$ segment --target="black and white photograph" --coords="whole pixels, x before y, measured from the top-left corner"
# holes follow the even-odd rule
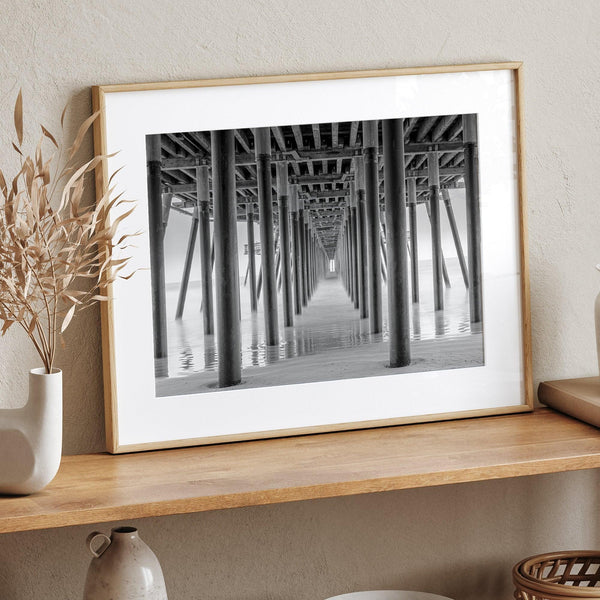
[[[477,114],[450,114],[363,121],[331,122],[157,134],[146,136],[148,207],[156,396],[162,397],[211,392],[221,389],[243,389],[484,366],[484,317],[482,303],[480,196],[479,191]]]

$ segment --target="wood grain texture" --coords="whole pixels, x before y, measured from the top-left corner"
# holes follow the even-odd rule
[[[533,409],[534,403],[533,380],[531,318],[529,267],[526,186],[524,122],[523,66],[520,62],[514,71],[516,119],[517,153],[517,174],[519,209],[519,224],[521,275],[521,308],[522,330],[523,363],[523,372],[525,395],[525,403]]]
[[[119,445],[118,434],[118,420],[116,394],[116,361],[114,351],[113,285],[103,283],[101,288],[104,295],[108,296],[111,300],[100,303],[103,368],[105,430],[106,444],[107,450],[115,452]],[[99,114],[93,125],[94,154],[107,156],[106,138],[106,117],[105,96],[100,87],[96,86],[92,88],[92,100],[93,110]],[[103,160],[97,166],[95,172],[95,183],[96,199],[101,198],[107,190],[106,186],[109,178],[107,161]]]
[[[218,78],[212,79],[122,84],[99,86],[104,93],[175,89],[202,87],[261,84],[329,80],[367,78],[389,76],[401,76],[427,74],[520,69],[522,62],[516,62],[505,62],[459,65],[446,65],[423,67],[413,67],[393,69],[380,69],[356,71],[347,71],[278,75],[254,77],[228,78]]]
[[[457,483],[600,467],[600,431],[546,408],[532,413],[288,438],[168,450],[116,456],[97,454],[65,457],[56,479],[43,491],[29,497],[0,499],[0,533],[136,518],[185,513]]]

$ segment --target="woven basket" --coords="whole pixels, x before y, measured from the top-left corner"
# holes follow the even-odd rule
[[[600,551],[575,551],[543,554],[530,557],[519,562],[513,567],[513,581],[515,585],[515,592],[514,596],[516,600],[560,600],[577,599],[600,600]]]

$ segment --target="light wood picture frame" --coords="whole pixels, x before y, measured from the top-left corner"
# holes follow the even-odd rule
[[[135,212],[114,233],[140,232],[131,256],[137,274],[110,287],[111,302],[101,303],[107,449],[113,453],[528,411],[533,409],[523,147],[521,62],[505,63],[102,86],[93,87],[93,108],[101,113],[94,130],[95,153],[116,154],[97,171],[97,192],[103,192],[111,175],[117,192],[138,203]]]

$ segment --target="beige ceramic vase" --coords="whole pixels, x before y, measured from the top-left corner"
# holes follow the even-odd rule
[[[137,529],[133,527],[120,527],[112,529],[110,537],[102,533],[94,532],[87,537],[87,545],[93,557],[88,570],[84,589],[83,600],[167,600],[166,588],[160,563],[150,548],[139,538]]]
[[[31,494],[42,489],[55,477],[61,461],[62,443],[62,371],[55,369],[47,375],[44,368],[30,370],[29,378],[29,397],[25,406],[13,409],[0,409],[0,494],[22,495]]]

